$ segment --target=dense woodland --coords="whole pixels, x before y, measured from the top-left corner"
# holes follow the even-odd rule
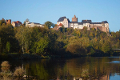
[[[118,48],[120,48],[120,31],[107,33],[103,32],[99,30],[95,30],[94,28],[90,30],[86,30],[88,29],[85,27],[81,30],[77,29],[67,28],[62,27],[58,30],[57,31],[49,27],[53,24],[52,23],[48,21],[43,25],[45,26],[44,28],[38,27],[25,27],[25,25],[24,24],[19,27],[12,28],[14,27],[10,24],[9,25],[5,23],[5,20],[0,20],[0,55],[17,54],[28,54],[32,55],[49,56],[61,56],[61,57],[74,55],[77,56],[91,56],[96,55],[94,56],[107,55],[112,55],[113,53],[113,49]]]

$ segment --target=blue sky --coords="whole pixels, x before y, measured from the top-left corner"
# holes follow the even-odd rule
[[[73,16],[76,15],[77,18],[78,16],[78,21],[81,22],[81,20],[85,19],[89,20],[88,19],[92,20],[94,22],[99,22],[107,20],[108,21],[110,30],[115,32],[118,31],[119,31],[120,27],[119,23],[120,19],[120,0],[0,0],[0,19],[4,18],[5,19],[11,19],[12,21],[16,21],[18,20],[22,22],[23,23],[27,18],[31,21],[29,22],[37,22],[43,24],[47,21],[50,21],[54,23],[57,23],[57,20],[61,17],[65,16],[70,19],[71,22]]]

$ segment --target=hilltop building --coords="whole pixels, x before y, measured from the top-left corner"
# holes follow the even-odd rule
[[[89,29],[94,28],[97,30],[98,29],[104,32],[109,32],[109,25],[107,21],[97,22],[93,22],[90,20],[82,20],[82,22],[78,22],[78,18],[74,15],[74,17],[73,17],[71,22],[68,18],[64,17],[60,17],[57,22],[57,24],[60,28],[60,26],[58,25],[63,24],[64,27],[67,28],[80,29],[84,29],[82,28],[87,27],[87,30],[91,30]]]
[[[11,24],[11,19],[7,20],[6,19],[6,24]]]
[[[30,21],[26,22],[26,27],[36,27],[34,26],[39,27],[45,27],[41,24],[39,23],[29,22]]]
[[[13,21],[12,24],[13,27],[20,27],[21,24],[22,26],[22,22],[18,21]]]

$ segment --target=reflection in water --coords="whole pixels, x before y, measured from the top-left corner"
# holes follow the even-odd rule
[[[25,69],[26,68],[28,75],[35,76],[40,80],[45,79],[43,80],[48,80],[50,79],[57,80],[55,79],[60,80],[58,79],[63,80],[75,80],[79,79],[80,80],[84,80],[88,79],[92,80],[96,79],[97,80],[110,80],[109,75],[109,74],[113,73],[114,75],[116,72],[120,72],[119,68],[120,66],[119,64],[111,64],[108,62],[114,61],[119,59],[115,58],[95,58],[87,57],[89,58],[83,58],[71,59],[67,60],[63,59],[62,60],[60,59],[49,60],[45,59],[47,60],[42,60],[37,62],[33,62],[25,64],[24,65]]]
[[[28,79],[29,77],[29,80],[34,80],[32,79],[37,80],[113,80],[112,77],[114,74],[119,73],[119,74],[116,75],[119,75],[120,73],[120,68],[120,64],[114,64],[109,62],[115,61],[119,61],[119,58],[108,58],[104,57],[102,58],[98,58],[86,57],[88,58],[83,58],[69,59],[65,60],[67,59],[44,59],[39,61],[35,61],[25,62],[23,64],[23,68],[25,69],[25,73]],[[13,67],[12,69],[14,69],[15,65],[18,66],[22,65],[22,63],[18,65],[15,64],[17,63],[12,62],[11,63]],[[17,79],[15,80],[19,80],[21,79]],[[21,78],[24,80],[26,79]],[[120,80],[120,75],[119,78]],[[116,80],[115,78],[114,80]]]
[[[120,61],[111,61],[113,62],[109,62],[112,63],[120,63]]]

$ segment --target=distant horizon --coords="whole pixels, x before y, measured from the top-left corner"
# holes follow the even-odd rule
[[[36,0],[33,1],[33,0],[0,0],[0,8],[1,6],[0,13],[0,19],[4,18],[5,20],[7,19],[11,19],[11,21],[21,21],[22,23],[28,18],[30,22],[36,22],[42,24],[43,24],[47,21],[50,21],[56,24],[58,19],[61,17],[66,16],[71,21],[73,16],[76,15],[77,19],[78,17],[78,22],[81,22],[83,20],[92,20],[92,22],[96,22],[107,21],[109,23],[109,27],[110,31],[115,32],[120,30],[119,26],[120,16],[120,11],[118,10],[120,7],[120,0],[93,0],[89,1],[83,0],[85,1],[79,0],[80,1],[76,0],[77,1],[73,0],[69,1],[69,0],[64,1],[62,0],[57,1],[55,0]]]

